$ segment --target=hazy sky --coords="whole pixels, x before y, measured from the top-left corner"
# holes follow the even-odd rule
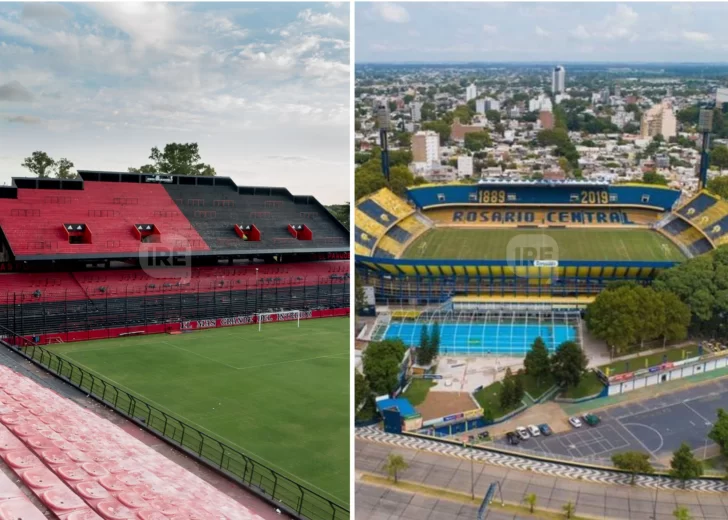
[[[238,185],[286,186],[295,194],[313,194],[326,203],[341,203],[349,200],[349,7],[347,3],[98,4],[0,4],[0,184],[27,173],[19,164],[35,150],[44,150],[56,159],[66,156],[80,169],[121,171],[147,163],[151,147],[173,142],[199,142],[203,161],[213,165],[219,174],[232,177]]]
[[[356,36],[355,54],[357,62],[437,61],[534,61],[545,62],[598,61],[727,62],[728,58],[727,3],[456,3],[441,2],[437,3],[357,3],[355,20]]]

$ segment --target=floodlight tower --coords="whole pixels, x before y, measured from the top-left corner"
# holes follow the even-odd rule
[[[704,108],[701,108],[699,115],[698,130],[702,135],[701,159],[700,163],[699,180],[699,189],[705,189],[707,185],[707,174],[709,159],[708,153],[709,149],[710,134],[712,130],[713,122],[713,111],[712,107],[708,107]]]
[[[382,172],[388,183],[390,178],[388,140],[387,132],[390,124],[389,110],[386,104],[380,104],[377,109],[377,122],[379,129],[381,152],[381,160]]]

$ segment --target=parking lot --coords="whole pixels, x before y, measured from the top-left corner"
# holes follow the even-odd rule
[[[609,460],[612,454],[633,450],[647,452],[663,462],[680,446],[681,442],[686,442],[694,449],[710,449],[713,441],[707,441],[707,435],[716,417],[718,407],[728,409],[728,380],[719,380],[714,382],[645,400],[613,407],[594,412],[601,418],[600,424],[594,427],[583,424],[581,428],[548,437],[541,436],[522,441],[518,447],[550,455],[571,457],[599,462]],[[496,443],[507,444],[505,438]]]

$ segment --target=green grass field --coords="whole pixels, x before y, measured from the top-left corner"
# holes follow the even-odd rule
[[[683,261],[685,257],[675,244],[657,232],[646,229],[538,229],[494,228],[470,229],[440,228],[430,230],[415,240],[405,251],[401,258],[420,259],[464,259],[497,260],[507,259],[509,242],[517,237],[512,244],[537,247],[554,243],[543,239],[547,236],[554,240],[557,248],[555,260],[584,260]]]
[[[163,334],[54,345],[51,350],[196,427],[304,484],[311,489],[344,504],[349,504],[349,318],[303,320],[299,329],[294,322],[264,324],[261,332],[254,326],[231,327],[174,335]]]

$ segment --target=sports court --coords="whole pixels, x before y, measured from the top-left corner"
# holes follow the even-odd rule
[[[515,356],[524,356],[530,349],[535,339],[541,337],[549,350],[553,352],[564,341],[579,341],[578,314],[553,312],[546,315],[531,314],[495,313],[491,316],[468,311],[444,313],[414,321],[403,319],[391,319],[385,334],[386,339],[402,339],[406,345],[419,346],[423,327],[428,327],[428,332],[432,334],[432,323],[434,319],[439,323],[440,333],[440,353],[456,356],[510,355]]]
[[[344,318],[301,320],[299,329],[296,322],[264,323],[260,332],[255,325],[220,328],[173,335],[163,334],[54,345],[51,350],[150,403],[306,485],[310,488],[341,503],[349,503],[349,318]]]
[[[718,408],[728,409],[728,380],[722,379],[710,383],[645,400],[612,407],[595,413],[603,420],[596,428],[584,424],[580,429],[572,429],[566,433],[526,440],[520,446],[525,449],[540,451],[547,455],[569,456],[587,460],[609,460],[612,454],[632,450],[650,453],[665,464],[682,442],[686,442],[695,450],[712,446],[712,440],[706,444],[707,435],[712,426]]]
[[[402,255],[402,258],[419,259],[453,259],[501,260],[509,258],[509,242],[518,236],[518,245],[522,247],[527,245],[537,248],[544,243],[551,244],[555,241],[558,249],[555,253],[555,258],[563,260],[620,261],[683,261],[685,257],[678,247],[667,238],[655,231],[647,229],[616,229],[582,228],[552,229],[496,228],[464,229],[448,228],[436,228],[428,231],[412,242]]]

